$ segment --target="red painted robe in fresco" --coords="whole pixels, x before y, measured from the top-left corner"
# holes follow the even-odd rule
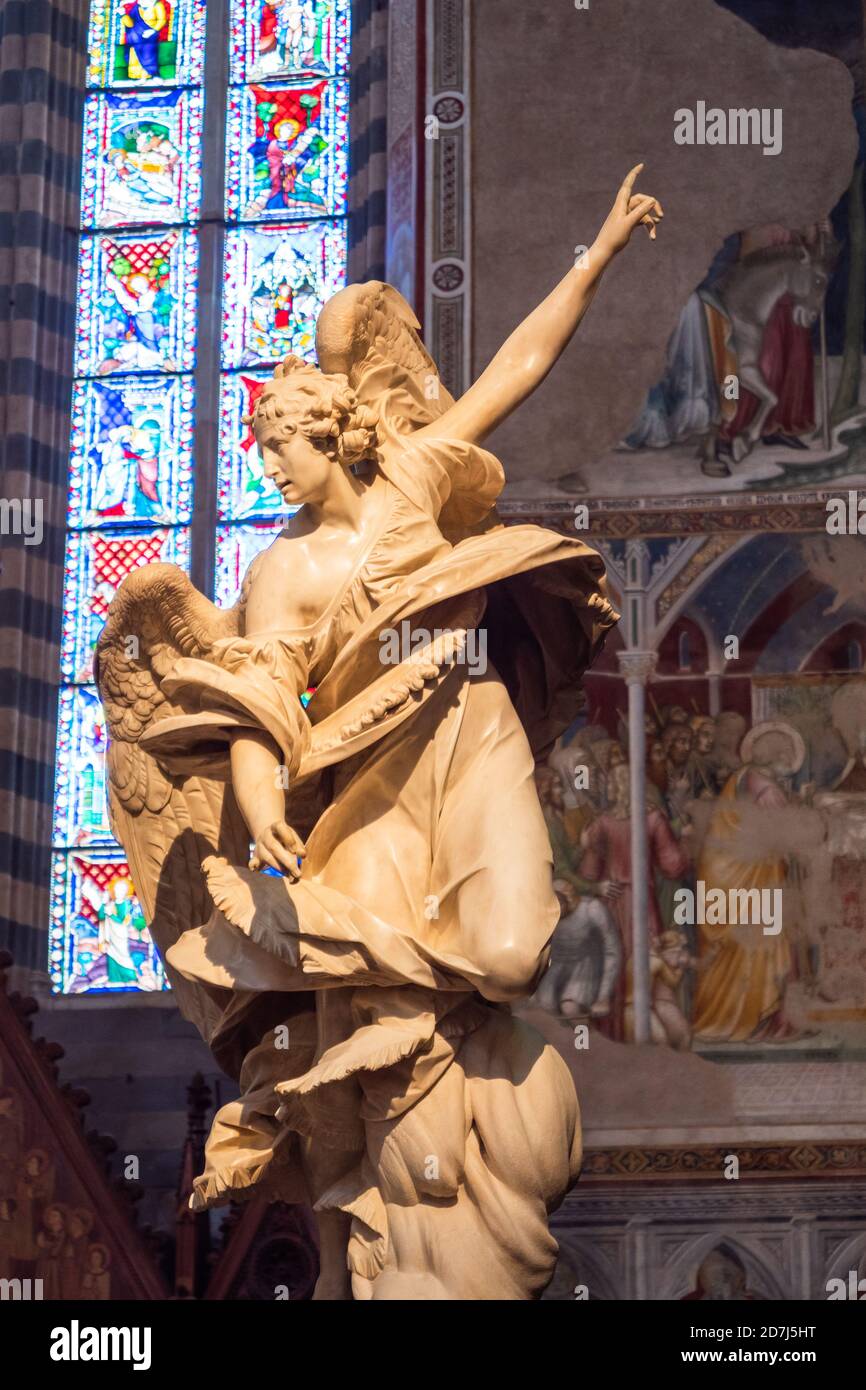
[[[791,296],[786,294],[776,304],[765,330],[760,359],[760,368],[766,382],[779,398],[764,424],[763,431],[764,436],[780,433],[795,437],[809,434],[815,429],[814,383],[814,363],[810,329],[794,322]],[[743,388],[735,414],[722,427],[719,438],[731,440],[747,429],[758,408],[758,400],[747,388]]]
[[[632,903],[631,826],[630,819],[617,819],[605,811],[586,832],[586,848],[581,862],[580,875],[595,881],[612,879],[624,884],[624,890],[619,898],[608,903],[621,934],[625,960],[632,955]],[[664,930],[655,891],[654,875],[656,871],[670,879],[681,878],[687,871],[690,862],[684,850],[673,834],[669,822],[662,812],[654,808],[647,811],[648,861],[648,908],[650,939],[654,943]]]

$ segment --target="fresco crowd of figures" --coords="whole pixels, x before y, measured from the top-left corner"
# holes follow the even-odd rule
[[[861,919],[863,864],[857,843],[866,778],[861,755],[846,756],[845,715],[856,722],[866,686],[855,680],[842,684],[833,701],[835,756],[818,757],[793,721],[775,717],[752,725],[738,712],[690,713],[680,705],[654,706],[646,715],[648,883],[653,1042],[714,1052],[744,1045],[846,1045],[862,1031],[866,956]],[[614,1040],[632,1041],[632,896],[630,780],[626,731],[614,738],[601,724],[589,723],[562,739],[535,773],[549,832],[562,915],[554,937],[551,967],[534,1001],[564,1021],[587,1020]],[[780,905],[778,922],[724,920],[725,913],[689,910],[720,889],[728,902],[756,889]]]

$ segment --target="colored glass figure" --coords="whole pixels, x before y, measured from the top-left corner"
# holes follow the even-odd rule
[[[159,562],[174,563],[188,571],[190,556],[189,532],[185,527],[165,530],[114,534],[97,531],[71,531],[68,536],[65,564],[62,637],[61,642],[61,677],[66,682],[87,682],[93,679],[93,651],[107,616],[109,605],[119,585],[127,574],[144,564]]]
[[[277,362],[290,352],[314,360],[316,319],[325,301],[345,285],[347,241],[344,221],[310,224],[293,224],[276,227],[232,229],[227,233],[223,333],[223,367],[232,368]]]
[[[52,920],[50,958],[53,987],[65,993],[136,990],[153,991],[166,988],[163,968],[151,940],[127,865],[118,848],[54,854],[52,873]]]
[[[288,509],[283,517],[274,520],[220,527],[216,535],[216,570],[215,601],[219,606],[231,607],[237,600],[244,575],[253,558],[272,541],[283,527],[286,517],[297,509]]]
[[[264,476],[263,466],[249,421],[250,416],[269,376],[268,372],[254,375],[241,373],[224,376],[221,384],[220,449],[218,471],[218,513],[220,520],[229,521],[255,517],[272,517],[285,513],[285,505],[274,483]]]
[[[85,106],[84,161],[82,181],[82,225],[105,228],[141,224],[170,224],[196,219],[200,209],[202,98],[199,91],[174,91],[137,94],[104,93],[89,98]]]
[[[192,464],[193,384],[189,378],[115,378],[110,384],[93,381],[76,382],[73,395],[73,426],[69,489],[69,526],[74,527],[145,522],[160,524],[188,523],[192,505]]]
[[[175,231],[159,233],[83,238],[80,255],[76,371],[79,376],[120,372],[190,370],[194,364],[197,292],[196,233]]]
[[[259,80],[263,78],[303,75],[332,76],[347,69],[349,52],[350,0],[231,0],[231,81],[237,83]]]
[[[107,748],[107,732],[102,705],[94,686],[66,687],[61,692],[58,721],[57,760],[55,799],[54,842],[56,846],[80,847],[113,842],[107,816],[105,755]]]
[[[90,21],[88,85],[98,87],[108,86],[193,85],[201,81],[203,65],[206,0],[92,0]]]
[[[348,174],[348,83],[338,80],[280,86],[253,85],[233,90],[229,100],[227,178],[227,215],[231,218],[256,219],[342,215],[346,209]]]

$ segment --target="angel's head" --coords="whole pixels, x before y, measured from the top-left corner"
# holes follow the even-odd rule
[[[375,414],[359,402],[343,374],[326,374],[298,357],[287,357],[267,384],[256,402],[251,421],[266,476],[274,481],[285,502],[294,506],[322,500],[328,493],[337,470],[345,470],[372,456],[376,445]]]

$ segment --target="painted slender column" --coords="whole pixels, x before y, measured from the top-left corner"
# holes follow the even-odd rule
[[[645,686],[656,666],[656,653],[644,651],[618,652],[618,658],[628,691],[632,916],[632,953],[634,1041],[638,1043],[650,1042],[649,877],[649,857],[647,833],[645,707]]]

